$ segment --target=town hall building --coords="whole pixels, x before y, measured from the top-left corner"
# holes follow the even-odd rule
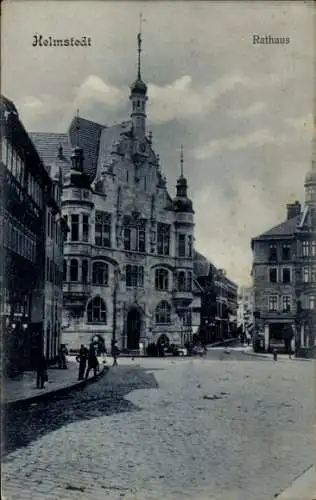
[[[102,335],[108,348],[115,339],[121,349],[138,350],[140,343],[174,343],[179,344],[191,336],[191,314],[194,244],[194,210],[188,194],[187,181],[183,173],[183,148],[180,159],[180,176],[177,182],[175,197],[169,194],[160,165],[159,155],[154,151],[151,134],[146,126],[147,87],[141,76],[141,37],[139,33],[138,38],[138,68],[136,80],[131,87],[129,99],[131,108],[130,120],[111,126],[106,126],[81,118],[78,114],[73,120],[67,133],[32,133],[31,137],[46,166],[61,171],[63,181],[62,200],[62,213],[70,230],[64,243],[63,294],[63,341],[71,349],[77,349],[81,343],[88,344],[95,335]]]

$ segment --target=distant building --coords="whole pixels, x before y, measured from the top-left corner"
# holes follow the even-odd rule
[[[139,34],[138,41],[139,55],[137,77],[131,88],[130,94],[131,112],[129,120],[112,126],[101,125],[77,116],[72,122],[68,134],[33,133],[32,137],[46,165],[50,165],[58,151],[63,184],[62,199],[62,212],[70,229],[64,248],[63,289],[64,304],[63,337],[70,349],[78,349],[81,343],[86,344],[97,335],[103,338],[108,348],[117,339],[120,348],[132,351],[138,349],[140,343],[180,343],[192,333],[191,315],[194,238],[194,210],[188,194],[187,181],[183,173],[183,151],[180,160],[181,173],[177,183],[175,198],[170,196],[161,170],[159,156],[154,149],[152,135],[147,129],[146,117],[147,97],[147,86],[142,79],[140,66],[141,38]]]
[[[227,277],[226,272],[222,269],[218,269],[205,257],[200,252],[195,252],[194,263],[194,278],[200,287],[200,326],[199,333],[205,343],[209,343],[216,342],[235,334],[237,327],[237,285]]]
[[[240,287],[238,291],[238,298],[237,321],[237,326],[241,328],[243,332],[248,331],[252,331],[254,322],[254,318],[253,314],[254,310],[254,296],[252,287]]]
[[[12,375],[31,367],[33,349],[38,348],[44,349],[46,343],[45,322],[46,284],[45,286],[46,228],[45,216],[47,211],[58,212],[58,206],[54,198],[51,180],[33,144],[20,119],[14,104],[1,95],[0,104],[1,151],[0,173],[1,205],[0,217],[1,237],[0,279],[1,289],[1,315],[4,351],[4,368],[6,374]],[[59,321],[61,317],[61,310],[59,310]],[[58,290],[61,292],[61,282]]]
[[[283,344],[288,338],[292,337],[292,347],[309,349],[314,348],[316,337],[316,292],[315,288],[316,280],[315,268],[316,256],[316,180],[315,139],[314,140],[312,169],[305,177],[305,203],[303,208],[298,201],[287,205],[287,217],[285,221],[252,240],[253,260],[252,274],[253,278],[254,302],[256,321],[256,329],[264,332],[266,351],[274,346]]]

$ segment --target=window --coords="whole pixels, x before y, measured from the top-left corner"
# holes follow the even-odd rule
[[[87,215],[83,215],[82,218],[82,225],[83,223],[82,230],[82,241],[87,242],[89,241],[89,216]]]
[[[144,279],[144,270],[142,266],[131,265],[127,265],[126,268],[126,286],[129,287],[143,287]]]
[[[156,269],[155,276],[155,286],[156,290],[168,290],[169,284],[169,272],[165,269],[159,268],[161,269]]]
[[[190,234],[188,237],[188,257],[192,257],[193,242],[193,238]]]
[[[308,300],[308,307],[310,310],[314,310],[315,308],[315,296],[313,295],[309,295]]]
[[[163,324],[170,323],[171,321],[171,308],[168,302],[167,301],[163,301],[158,304],[158,305],[156,309],[156,323],[159,324]]]
[[[179,271],[178,274],[178,291],[191,291],[192,289],[192,272],[190,271]]]
[[[79,239],[79,216],[78,214],[74,214],[72,215],[71,216],[71,241],[78,241]]]
[[[94,262],[92,268],[92,281],[93,285],[102,286],[107,286],[108,284],[108,265],[104,262]]]
[[[277,283],[277,268],[270,268],[269,271],[269,279],[270,283]]]
[[[314,258],[316,255],[316,241],[312,241],[311,246],[311,254]]]
[[[291,281],[291,269],[289,268],[283,268],[282,271],[282,282],[285,283],[290,283]]]
[[[129,250],[142,252],[146,251],[146,220],[140,220],[137,225],[129,227],[124,227],[124,249]]]
[[[283,296],[282,299],[282,311],[285,312],[290,312],[291,310],[291,297],[289,296]]]
[[[304,268],[303,269],[303,281],[304,283],[308,283],[310,280],[310,268],[306,267]]]
[[[169,255],[170,247],[170,224],[158,223],[157,226],[157,253],[160,255]]]
[[[180,257],[184,257],[186,256],[185,241],[186,239],[185,234],[179,234],[178,237],[178,256]]]
[[[88,262],[85,258],[82,262],[82,282],[83,284],[87,284],[88,280]]]
[[[288,244],[284,244],[282,247],[282,259],[285,260],[289,260],[291,258],[290,245]]]
[[[111,228],[112,214],[100,211],[96,211],[95,230],[95,244],[99,246],[111,247]]]
[[[272,260],[276,260],[277,258],[277,249],[275,244],[271,244],[269,248],[269,259]]]
[[[99,297],[95,297],[94,299],[90,301],[87,307],[87,318],[89,323],[104,323],[106,324],[107,317],[106,316],[106,306],[103,300]]]
[[[78,263],[77,259],[71,259],[70,264],[70,281],[78,281]]]
[[[269,302],[268,307],[270,312],[276,312],[278,307],[278,299],[276,295],[271,295],[273,296],[269,296]]]
[[[184,271],[180,271],[178,274],[178,291],[185,291],[185,273]]]
[[[69,232],[65,230],[64,233],[64,241],[67,241],[68,233]],[[63,217],[66,224],[68,227],[68,215],[64,215]]]
[[[63,281],[66,282],[67,280],[67,261],[65,258],[63,261]]]
[[[308,257],[309,255],[309,242],[307,241],[303,241],[302,244],[302,256],[304,257]]]

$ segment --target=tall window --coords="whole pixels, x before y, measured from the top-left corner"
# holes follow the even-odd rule
[[[277,268],[270,268],[269,271],[269,279],[270,283],[276,283],[277,281]]]
[[[282,271],[282,282],[285,283],[290,283],[291,281],[291,272],[290,268],[283,268]]]
[[[68,235],[68,231],[65,230],[63,234],[64,240],[65,241],[67,241]],[[69,216],[65,215],[63,217],[66,224],[68,227],[68,217]]]
[[[155,270],[155,288],[158,290],[168,290],[169,284],[169,273],[166,269],[160,268]]]
[[[106,306],[103,300],[99,297],[95,297],[94,299],[90,301],[87,307],[87,318],[89,323],[102,323],[106,324],[107,319],[106,310]]]
[[[284,244],[282,247],[282,259],[285,260],[290,260],[291,256],[290,249],[290,245],[288,244]]]
[[[70,281],[78,281],[78,260],[76,259],[71,259],[70,264]]]
[[[159,324],[166,324],[171,322],[171,308],[168,302],[167,301],[163,301],[158,304],[158,305],[156,309],[156,323]]]
[[[88,242],[89,240],[89,216],[84,214],[82,220],[82,225],[83,223],[82,230],[82,239],[84,242]]]
[[[129,250],[142,252],[146,251],[146,220],[140,220],[137,225],[131,226],[124,226],[124,249]]]
[[[312,241],[311,246],[311,254],[314,258],[316,255],[316,241]]]
[[[144,270],[142,266],[132,265],[127,265],[126,268],[126,286],[129,287],[143,287],[144,281]]]
[[[96,211],[95,230],[95,244],[99,246],[111,247],[111,226],[112,214],[100,211]]]
[[[88,280],[88,262],[85,258],[82,262],[82,282],[83,284],[87,284]]]
[[[282,308],[283,312],[290,312],[291,310],[291,297],[289,296],[283,296],[282,299]]]
[[[108,265],[104,262],[95,262],[93,263],[92,272],[92,281],[93,285],[102,286],[107,286],[108,284]]]
[[[269,248],[269,259],[272,260],[276,260],[277,258],[277,249],[275,244],[271,244]]]
[[[309,255],[309,242],[307,241],[303,241],[302,244],[302,256],[304,257],[308,257]]]
[[[170,249],[170,224],[158,223],[157,226],[157,253],[160,255],[169,255]]]
[[[186,242],[186,235],[184,234],[179,234],[178,237],[178,256],[181,257],[185,257],[186,255],[186,250],[185,246]]]
[[[269,295],[269,300],[268,307],[270,312],[276,312],[278,308],[278,297],[275,295],[271,295],[270,297]]]
[[[79,239],[79,215],[77,214],[72,214],[71,217],[71,241],[78,241]]]
[[[304,283],[308,283],[310,280],[310,268],[306,267],[304,267],[303,270],[303,281]]]
[[[185,291],[186,280],[185,277],[185,273],[184,271],[180,271],[178,274],[178,291]]]
[[[192,289],[192,272],[190,271],[179,271],[178,274],[178,291],[191,291]]]
[[[190,234],[188,237],[188,257],[192,257],[193,253],[192,251],[193,249],[193,238]]]
[[[316,301],[315,300],[315,296],[313,295],[309,295],[308,300],[308,307],[310,310],[314,310],[315,309],[315,305]]]

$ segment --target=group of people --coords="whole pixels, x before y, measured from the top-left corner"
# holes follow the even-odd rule
[[[93,370],[95,376],[99,369],[99,364],[97,356],[97,351],[100,356],[101,353],[96,348],[95,344],[92,342],[88,350],[82,343],[79,351],[79,355],[75,358],[79,364],[78,380],[87,379],[91,370]],[[117,360],[120,354],[120,351],[117,345],[117,342],[113,342],[111,352],[113,359],[113,366],[118,366]],[[106,350],[104,347],[102,354],[106,354]]]

